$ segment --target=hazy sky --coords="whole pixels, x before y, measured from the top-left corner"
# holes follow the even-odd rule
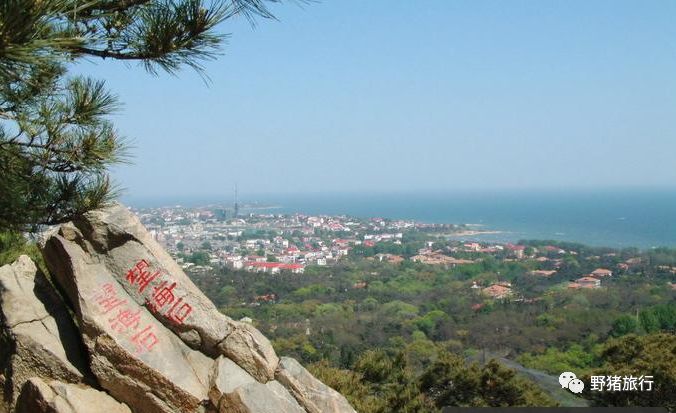
[[[184,70],[178,78],[167,75],[153,77],[138,67],[115,63],[80,64],[77,70],[105,79],[125,104],[116,121],[122,133],[135,141],[133,164],[114,169],[114,178],[133,197],[212,195],[230,196],[236,181],[242,194],[266,193],[448,191],[457,189],[609,187],[626,186],[676,186],[676,2],[603,0],[459,1],[326,0],[301,7],[292,3],[273,8],[281,21],[261,21],[254,30],[243,19],[227,22],[222,30],[233,34],[223,56],[206,66],[212,81],[209,87],[192,71]]]

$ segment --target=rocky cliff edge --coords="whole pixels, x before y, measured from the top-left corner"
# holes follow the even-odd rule
[[[315,378],[294,359],[277,356],[269,341],[250,324],[238,322],[220,313],[126,207],[118,204],[108,208],[90,212],[78,219],[48,230],[39,246],[51,276],[44,275],[26,255],[0,269],[0,412],[26,412],[89,413],[95,411],[118,413],[232,412],[237,413],[271,413],[275,412],[342,413],[355,412],[344,397]]]

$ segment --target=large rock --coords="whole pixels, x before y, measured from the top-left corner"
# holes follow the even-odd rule
[[[64,289],[73,306],[84,342],[90,355],[90,367],[102,387],[118,400],[125,402],[135,411],[150,412],[188,412],[199,411],[207,398],[208,386],[208,374],[214,361],[197,350],[193,350],[155,318],[146,307],[140,305],[126,291],[116,277],[112,275],[104,263],[89,255],[77,244],[69,241],[60,235],[53,235],[47,242],[44,250],[53,276]],[[58,268],[54,266],[55,258],[59,260]]]
[[[264,384],[259,382],[254,382],[237,388],[221,397],[218,413],[277,413],[281,412],[288,413],[305,413],[305,411],[298,403],[280,383],[276,381],[270,381]]]
[[[118,206],[88,213],[78,220],[61,225],[48,233],[41,243],[41,250],[54,281],[62,292],[74,314],[96,384],[116,400],[125,403],[136,413],[203,412],[242,412],[251,413],[286,412],[355,412],[342,396],[318,381],[291,359],[282,365],[267,339],[250,324],[234,321],[220,313],[126,208]]]
[[[318,380],[313,376],[294,359],[286,357],[282,357],[280,361],[276,376],[277,380],[281,383],[285,385],[302,406],[310,413],[339,413],[356,412],[342,395]]]
[[[46,278],[29,257],[21,255],[15,263],[0,268],[0,365],[5,399],[11,404],[17,399],[20,389],[29,378],[37,376],[73,383],[91,380],[87,375],[87,367],[84,350],[76,328],[66,308]]]
[[[251,325],[235,321],[219,312],[213,304],[191,281],[179,266],[145,229],[135,215],[119,204],[108,208],[87,213],[82,218],[61,226],[56,234],[51,234],[44,244],[43,253],[51,273],[55,274],[72,300],[77,293],[73,281],[84,272],[97,271],[114,280],[136,304],[152,309],[155,318],[176,334],[190,347],[213,357],[224,355],[233,360],[259,381],[264,382],[272,379],[279,360],[268,340]]]
[[[211,385],[210,398],[214,406],[218,406],[219,413],[275,413],[279,412],[292,413],[304,413],[305,411],[285,388],[277,381],[269,381],[264,384],[257,381],[232,361],[221,356],[215,364],[211,379]]]
[[[128,406],[118,402],[107,394],[89,387],[85,386],[54,381],[47,383],[39,378],[31,378],[23,387],[17,405],[16,413],[90,413],[94,412],[117,413],[132,413]]]

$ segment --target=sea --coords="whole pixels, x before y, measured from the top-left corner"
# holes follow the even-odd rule
[[[676,190],[629,190],[528,191],[466,191],[438,193],[338,194],[265,194],[249,196],[239,202],[251,211],[280,214],[293,213],[339,215],[347,215],[362,218],[376,217],[411,220],[430,223],[469,224],[471,229],[496,233],[461,237],[458,239],[494,242],[514,242],[524,239],[557,240],[617,248],[636,247],[642,249],[661,247],[676,247]],[[123,202],[135,207],[168,206],[174,205],[197,206],[217,204],[232,208],[233,197],[170,197],[150,199],[123,198]]]

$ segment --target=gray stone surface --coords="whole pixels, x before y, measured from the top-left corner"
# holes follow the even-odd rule
[[[214,406],[218,406],[220,399],[223,394],[232,392],[238,387],[255,382],[257,381],[231,360],[221,356],[215,361],[210,380],[210,387],[209,396]]]
[[[0,267],[0,367],[2,374],[4,399],[11,403],[15,401],[21,388],[30,377],[37,376],[74,383],[81,382],[92,378],[87,376],[86,356],[76,328],[66,308],[43,274],[39,272],[32,260],[26,256],[20,256],[15,263]]]
[[[198,351],[191,349],[154,317],[146,307],[140,305],[128,294],[119,281],[104,264],[84,251],[77,243],[70,242],[60,235],[54,234],[47,241],[43,251],[56,281],[62,286],[73,305],[83,339],[90,355],[90,367],[101,386],[115,398],[128,404],[132,409],[145,412],[189,412],[198,411],[207,397],[208,376],[213,360]]]
[[[264,384],[270,392],[275,395],[278,400],[280,400],[280,405],[286,407],[279,411],[294,411],[305,412],[305,410],[298,402],[290,392],[282,384],[275,380],[273,380]]]
[[[210,398],[214,406],[218,406],[220,412],[237,412],[258,413],[277,412],[304,413],[305,411],[285,388],[278,382],[273,380],[263,384],[255,380],[245,371],[232,361],[224,357],[220,357],[215,364],[212,372]]]
[[[70,264],[64,261],[64,248],[48,240],[58,236],[60,244],[79,247],[82,252],[81,259],[89,264],[97,264],[100,271],[116,279],[120,285],[137,304],[146,306],[155,292],[149,287],[141,291],[138,283],[129,283],[126,278],[142,259],[144,268],[152,274],[159,272],[153,280],[154,285],[165,281],[167,286],[175,284],[172,290],[175,300],[182,300],[181,305],[188,304],[191,310],[188,316],[178,324],[170,311],[155,311],[154,316],[192,348],[214,357],[225,354],[262,383],[272,379],[279,360],[268,340],[250,324],[237,322],[219,312],[210,300],[194,285],[181,268],[144,228],[136,216],[123,206],[118,204],[112,207],[87,213],[80,219],[60,226],[57,234],[49,234],[43,248],[43,253],[51,272],[58,273],[68,269]],[[74,290],[67,295],[73,296]]]
[[[269,340],[260,333],[256,328],[249,324],[238,322],[233,326],[231,331],[217,347],[220,353],[230,358],[261,382],[265,382],[273,378],[276,367],[278,364],[278,358]]]
[[[285,386],[302,406],[310,413],[351,413],[355,411],[348,402],[342,395],[318,380],[312,375],[294,359],[286,357],[282,357],[276,375],[276,379]]]
[[[70,331],[67,338],[59,328],[60,339],[80,342],[80,355],[88,354],[84,370],[88,369],[92,387],[105,390],[112,398],[127,405],[136,413],[291,412],[353,412],[343,397],[318,381],[291,358],[282,366],[269,341],[250,324],[235,321],[220,313],[171,258],[152,238],[133,214],[120,204],[109,208],[88,213],[78,220],[63,224],[49,231],[40,243],[42,253],[51,275],[71,310],[79,330]],[[32,381],[26,391],[47,393],[54,378],[60,381],[81,381],[84,373],[72,380],[38,373],[33,376],[44,377],[44,385]],[[23,320],[42,325],[43,316],[39,309],[26,308],[15,313]],[[54,306],[65,308],[56,295]],[[0,340],[5,335],[6,329],[0,330]]]
[[[265,384],[255,381],[236,388],[231,392],[225,394],[221,397],[219,405],[219,413],[277,413],[281,412],[288,413],[305,413],[305,411],[281,384],[275,381],[270,381]]]
[[[16,413],[92,413],[96,412],[115,413],[132,413],[128,406],[118,402],[107,394],[90,387],[56,381],[46,382],[39,378],[31,378],[23,387],[16,409]]]

